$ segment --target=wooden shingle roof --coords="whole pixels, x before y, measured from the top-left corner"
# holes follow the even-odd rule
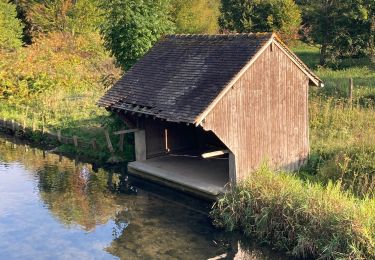
[[[275,37],[272,33],[255,34],[215,35],[172,35],[164,37],[117,82],[98,102],[100,106],[112,109],[144,114],[174,122],[196,123],[197,119],[263,47]],[[313,77],[317,77],[305,67]]]

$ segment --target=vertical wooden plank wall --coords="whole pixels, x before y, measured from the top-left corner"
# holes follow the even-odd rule
[[[236,177],[238,182],[243,179],[263,162],[268,161],[271,165],[292,170],[297,168],[305,161],[309,152],[308,129],[308,89],[309,81],[306,75],[280,50],[278,46],[274,45],[265,50],[255,62],[207,116],[203,124],[204,130],[212,130],[228,147],[233,153],[236,159]]]

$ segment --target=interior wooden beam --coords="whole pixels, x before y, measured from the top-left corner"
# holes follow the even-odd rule
[[[229,152],[229,150],[218,150],[220,151],[216,151],[205,153],[202,154],[202,157],[206,159],[206,158],[210,158],[220,156],[226,154],[230,153]]]
[[[127,129],[129,130],[123,130],[112,133],[115,135],[118,135],[132,133],[140,131],[140,129]]]

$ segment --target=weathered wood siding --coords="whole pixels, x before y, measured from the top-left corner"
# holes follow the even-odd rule
[[[309,82],[307,76],[275,45],[268,47],[248,70],[236,83],[233,87],[217,104],[204,120],[203,127],[207,130],[211,130],[225,143],[235,156],[237,181],[244,179],[251,171],[259,166],[262,162],[267,161],[275,167],[294,169],[298,168],[307,158],[309,151],[308,126],[308,88]]]

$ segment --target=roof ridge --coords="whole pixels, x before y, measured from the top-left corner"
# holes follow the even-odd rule
[[[171,39],[179,39],[184,38],[188,39],[190,38],[192,39],[197,38],[201,39],[204,38],[209,39],[228,38],[244,38],[262,36],[269,36],[269,37],[273,36],[273,32],[259,32],[257,33],[240,33],[220,34],[169,34],[165,35],[166,38]]]

